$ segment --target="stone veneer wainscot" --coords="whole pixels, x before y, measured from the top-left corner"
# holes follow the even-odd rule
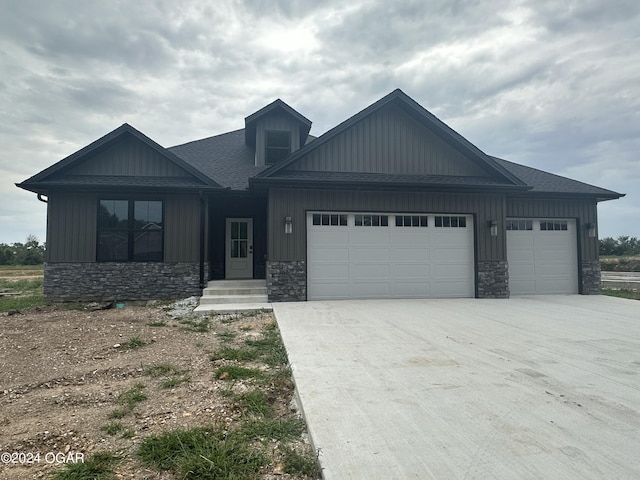
[[[125,263],[102,262],[98,263],[44,263],[44,295],[47,300],[54,301],[100,301],[174,299],[202,295],[199,273],[201,268],[198,262],[174,263],[139,262]],[[208,279],[208,266],[205,264],[205,279]]]

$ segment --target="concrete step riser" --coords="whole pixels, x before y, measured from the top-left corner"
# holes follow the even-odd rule
[[[230,295],[228,296],[205,296],[201,297],[200,301],[200,305],[210,305],[223,304],[238,303],[236,304],[245,303],[268,303],[267,295],[252,295],[238,296]]]
[[[214,281],[209,281],[206,287],[213,288],[219,287],[224,288],[245,288],[266,287],[266,280],[216,280]]]
[[[214,288],[205,288],[203,291],[204,296],[231,295],[266,295],[267,291],[266,287],[258,288],[221,288],[218,287]]]

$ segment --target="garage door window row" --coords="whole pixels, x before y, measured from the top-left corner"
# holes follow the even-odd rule
[[[540,231],[568,231],[567,221],[540,221]]]
[[[346,214],[312,213],[312,225],[317,226],[349,226],[348,216],[353,218],[353,226],[358,227],[388,227],[391,225],[398,227],[429,227],[429,215],[404,215],[358,214]],[[463,216],[438,215],[433,217],[433,225],[438,228],[467,228],[467,217]],[[392,221],[390,225],[390,216]]]

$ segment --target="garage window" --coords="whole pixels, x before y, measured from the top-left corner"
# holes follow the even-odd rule
[[[367,214],[363,215],[358,214],[360,215],[355,215],[355,226],[370,226],[374,227],[377,226],[388,227],[388,215],[371,215]]]
[[[395,225],[398,227],[427,227],[428,225],[427,216],[421,215],[422,216],[414,215],[395,215]]]
[[[347,226],[347,214],[313,214],[312,221],[313,225],[334,226]]]
[[[540,231],[567,231],[568,227],[567,226],[567,221],[553,221],[547,220],[549,221],[540,221]]]
[[[466,228],[466,217],[462,216],[435,216],[435,227],[452,228]]]
[[[506,229],[508,231],[533,231],[533,220],[507,220]]]

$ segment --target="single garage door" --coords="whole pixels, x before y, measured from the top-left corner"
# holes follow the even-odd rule
[[[309,212],[307,216],[307,296],[309,300],[372,298],[416,298],[473,297],[475,292],[474,277],[473,217],[468,215],[458,215]]]
[[[572,219],[507,219],[507,253],[510,293],[514,295],[523,294],[553,294],[558,293],[569,294],[578,293],[577,239],[576,234],[576,222]]]

